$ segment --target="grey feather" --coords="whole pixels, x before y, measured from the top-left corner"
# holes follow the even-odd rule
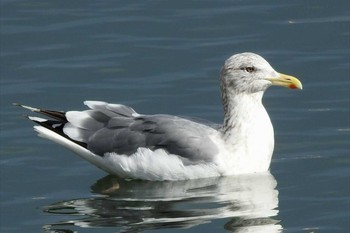
[[[115,152],[119,154],[124,154],[129,155],[135,152],[140,147],[145,147],[152,150],[159,149],[163,149],[170,153],[184,157],[194,161],[202,160],[207,161],[211,160],[213,154],[217,153],[217,149],[214,143],[209,139],[207,131],[213,130],[212,128],[178,117],[166,115],[152,115],[150,116],[142,116],[133,118],[121,117],[115,117],[110,119],[107,125],[94,133],[87,142],[87,148],[97,154],[102,155],[108,152]]]
[[[217,153],[218,149],[208,136],[209,131],[215,131],[218,125],[212,124],[204,125],[191,120],[179,117],[167,115],[139,115],[133,109],[123,105],[117,105],[100,102],[88,101],[84,103],[93,109],[80,112],[67,112],[67,118],[69,122],[64,129],[65,134],[73,139],[85,143],[87,148],[93,152],[102,156],[109,152],[114,152],[120,154],[130,155],[134,153],[141,147],[148,148],[152,150],[163,149],[169,153],[178,155],[190,161],[211,161],[213,155]]]
[[[102,113],[110,117],[118,116],[122,116],[129,117],[134,116],[132,115],[137,113],[131,108],[127,106],[119,104],[110,104],[106,102],[98,101],[86,101],[83,103],[89,107],[89,108],[100,111]]]
[[[121,116],[131,116],[136,113],[133,109],[127,106],[119,104],[107,104],[106,108],[111,111]]]

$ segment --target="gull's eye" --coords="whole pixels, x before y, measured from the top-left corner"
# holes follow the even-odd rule
[[[251,73],[257,70],[256,69],[256,68],[252,66],[248,66],[244,67],[241,67],[240,70],[247,71],[245,72]]]
[[[249,73],[251,73],[255,71],[256,70],[255,67],[251,66],[246,67],[242,68]]]

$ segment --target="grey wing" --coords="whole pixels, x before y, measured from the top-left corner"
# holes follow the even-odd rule
[[[84,103],[92,109],[81,112],[67,112],[67,116],[68,122],[65,126],[64,132],[70,137],[75,140],[85,143],[87,148],[93,152],[102,156],[106,153],[111,152],[115,152],[119,154],[131,155],[141,147],[148,148],[152,150],[163,149],[169,153],[178,155],[191,161],[211,161],[213,155],[217,153],[218,149],[214,142],[209,138],[208,134],[214,132],[216,125],[206,125],[187,119],[179,117],[167,115],[139,115],[132,109],[123,105],[110,104],[103,102],[88,101]]]
[[[87,148],[98,154],[102,155],[108,152],[115,152],[119,154],[124,154],[129,155],[134,153],[140,147],[148,148],[152,150],[163,149],[169,153],[178,155],[193,161],[201,160],[206,161],[210,161],[213,155],[217,153],[217,148],[208,135],[214,129],[182,118],[166,115],[153,115],[151,116],[140,116],[132,118],[124,117],[113,117],[105,127],[95,132],[89,139],[87,143]]]

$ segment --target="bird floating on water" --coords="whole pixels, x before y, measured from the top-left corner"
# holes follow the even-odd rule
[[[266,89],[272,85],[287,87],[293,89],[302,89],[302,84],[297,78],[276,72],[265,59],[255,53],[241,53],[232,56],[225,61],[220,74],[220,82],[224,114],[222,125],[211,123],[204,123],[197,120],[164,114],[148,115],[139,114],[129,107],[121,104],[113,104],[100,101],[85,101],[84,104],[90,109],[82,111],[71,111],[65,112],[40,109],[18,104],[17,105],[48,117],[48,118],[29,116],[28,118],[39,125],[33,127],[40,136],[53,141],[69,149],[106,172],[125,178],[152,180],[180,180],[263,172],[268,171],[270,165],[274,147],[274,131],[269,117],[262,103],[262,98]]]

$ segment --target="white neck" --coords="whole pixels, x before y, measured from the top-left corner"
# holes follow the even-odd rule
[[[229,150],[233,155],[242,157],[242,163],[247,163],[247,169],[252,171],[267,170],[270,164],[274,145],[274,137],[273,128],[269,117],[262,103],[263,92],[251,93],[233,93],[230,89],[223,93],[224,109],[225,113],[224,118],[224,122],[222,128],[222,137],[229,146]]]

